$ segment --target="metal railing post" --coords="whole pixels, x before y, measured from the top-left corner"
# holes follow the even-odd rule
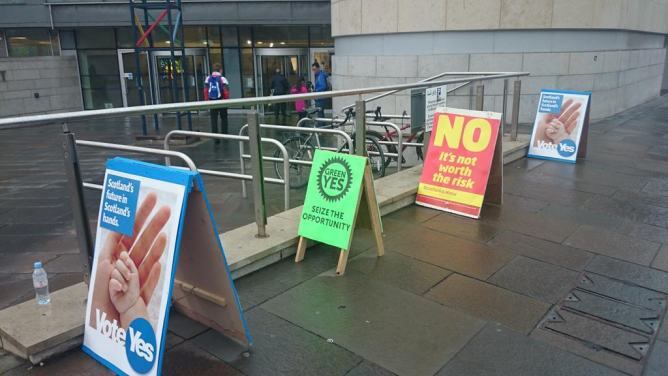
[[[501,113],[502,113],[501,123],[500,127],[499,134],[502,138],[505,133],[505,130],[507,126],[507,114],[506,116],[507,108],[508,85],[509,84],[508,79],[504,79],[503,88],[502,105],[502,109]]]
[[[261,144],[259,116],[257,110],[254,109],[249,112],[247,117],[248,125],[249,145],[253,178],[252,182],[255,220],[258,230],[257,237],[262,238],[267,237],[266,231],[267,215],[265,201],[263,162]]]
[[[63,124],[63,139],[62,146],[68,191],[69,191],[70,204],[73,210],[73,218],[76,231],[84,281],[87,285],[89,282],[90,272],[93,261],[93,240],[90,229],[83,193],[83,183],[77,154],[74,134],[70,132],[66,124]]]
[[[355,102],[355,123],[356,127],[355,132],[355,154],[362,156],[366,156],[366,105],[365,107],[366,102],[360,98],[360,99]]]
[[[517,139],[518,128],[519,118],[520,102],[521,96],[521,80],[514,81],[513,94],[513,109],[511,121],[510,140],[515,142]]]
[[[476,87],[475,108],[478,111],[483,111],[484,105],[484,85],[479,85]]]

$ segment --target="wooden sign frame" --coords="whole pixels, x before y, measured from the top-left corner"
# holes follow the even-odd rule
[[[373,182],[373,175],[369,163],[367,163],[364,170],[364,177],[362,183],[362,188],[357,199],[356,210],[353,223],[351,237],[354,236],[354,232],[357,227],[365,228],[369,228],[373,233],[376,245],[378,258],[384,255],[384,244],[382,236],[382,225],[379,208]],[[351,249],[341,249],[336,269],[336,274],[340,276],[344,274],[346,269],[348,256]],[[306,251],[308,239],[300,235],[294,263],[299,263],[304,259]]]

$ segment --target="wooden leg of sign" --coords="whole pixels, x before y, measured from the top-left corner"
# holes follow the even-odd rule
[[[297,250],[295,257],[295,261],[296,263],[300,262],[304,259],[307,243],[306,245],[307,241],[305,237],[299,237],[298,245]]]
[[[485,202],[494,205],[502,205],[503,201],[503,137],[500,131],[496,143],[493,158],[485,195]]]
[[[346,249],[341,249],[339,259],[336,270],[336,274],[340,276],[344,274],[346,269],[347,264],[347,260],[349,251],[345,250]]]
[[[364,195],[367,204],[368,212],[371,224],[371,230],[373,231],[377,249],[378,256],[384,256],[384,244],[382,236],[382,224],[378,205],[373,183],[373,176],[370,168],[368,165],[365,169],[364,181],[363,185]]]

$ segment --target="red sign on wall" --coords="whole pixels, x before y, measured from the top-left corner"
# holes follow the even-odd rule
[[[465,110],[449,108],[439,108],[434,117],[434,124],[420,181],[416,200],[417,204],[474,218],[479,218],[489,176],[500,125],[501,114],[497,113]]]

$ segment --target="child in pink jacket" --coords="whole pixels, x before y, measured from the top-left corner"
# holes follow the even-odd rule
[[[308,91],[303,78],[300,78],[297,84],[293,86],[290,91],[291,94],[300,94],[307,93]],[[306,101],[302,100],[296,100],[295,103],[295,109],[299,116],[299,119],[306,117]]]

